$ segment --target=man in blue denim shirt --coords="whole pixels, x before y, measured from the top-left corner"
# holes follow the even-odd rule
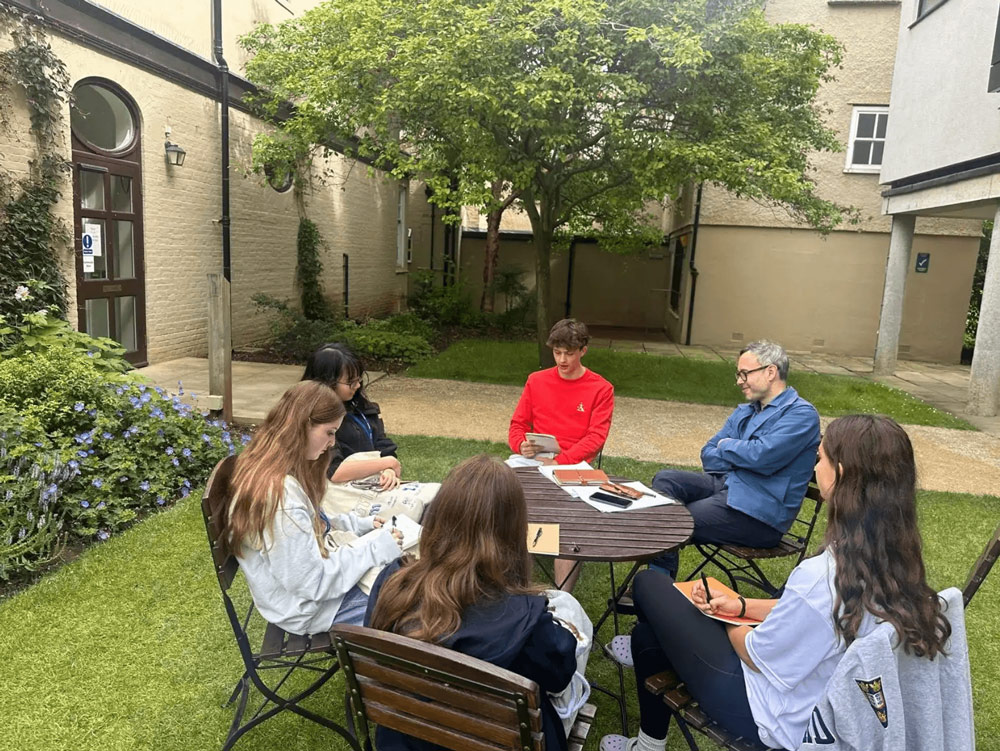
[[[723,427],[701,450],[704,473],[664,470],[657,473],[652,484],[656,490],[685,504],[694,519],[693,542],[769,547],[777,545],[797,514],[813,471],[820,439],[819,417],[815,408],[786,383],[789,361],[781,345],[763,340],[750,343],[740,352],[736,382],[749,402],[736,408]],[[674,551],[652,562],[675,576],[679,557]]]

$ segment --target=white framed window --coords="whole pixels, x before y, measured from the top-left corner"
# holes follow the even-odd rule
[[[884,150],[888,116],[888,106],[854,106],[847,149],[845,172],[868,173],[880,173]]]
[[[406,224],[406,207],[408,195],[408,184],[402,183],[398,188],[397,211],[396,259],[396,267],[400,269],[405,269],[407,265],[407,256],[408,234]]]

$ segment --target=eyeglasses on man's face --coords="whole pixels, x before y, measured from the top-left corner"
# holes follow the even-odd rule
[[[765,365],[753,369],[745,370],[736,370],[735,377],[737,382],[746,381],[750,374],[755,372],[764,370],[771,365]]]

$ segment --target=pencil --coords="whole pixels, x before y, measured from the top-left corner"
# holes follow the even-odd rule
[[[701,574],[701,580],[703,584],[705,591],[706,599],[706,603],[710,603],[711,596],[707,579],[703,571]]]

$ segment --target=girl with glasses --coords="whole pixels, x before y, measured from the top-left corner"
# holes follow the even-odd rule
[[[331,450],[327,474],[331,482],[324,500],[324,508],[331,512],[351,510],[360,515],[403,513],[419,521],[424,505],[434,498],[439,483],[401,482],[402,469],[397,454],[397,445],[387,436],[378,404],[368,399],[364,388],[367,377],[362,361],[343,343],[330,343],[323,346],[310,355],[302,379],[321,382],[332,388],[343,404],[347,414],[336,434],[336,444]]]

